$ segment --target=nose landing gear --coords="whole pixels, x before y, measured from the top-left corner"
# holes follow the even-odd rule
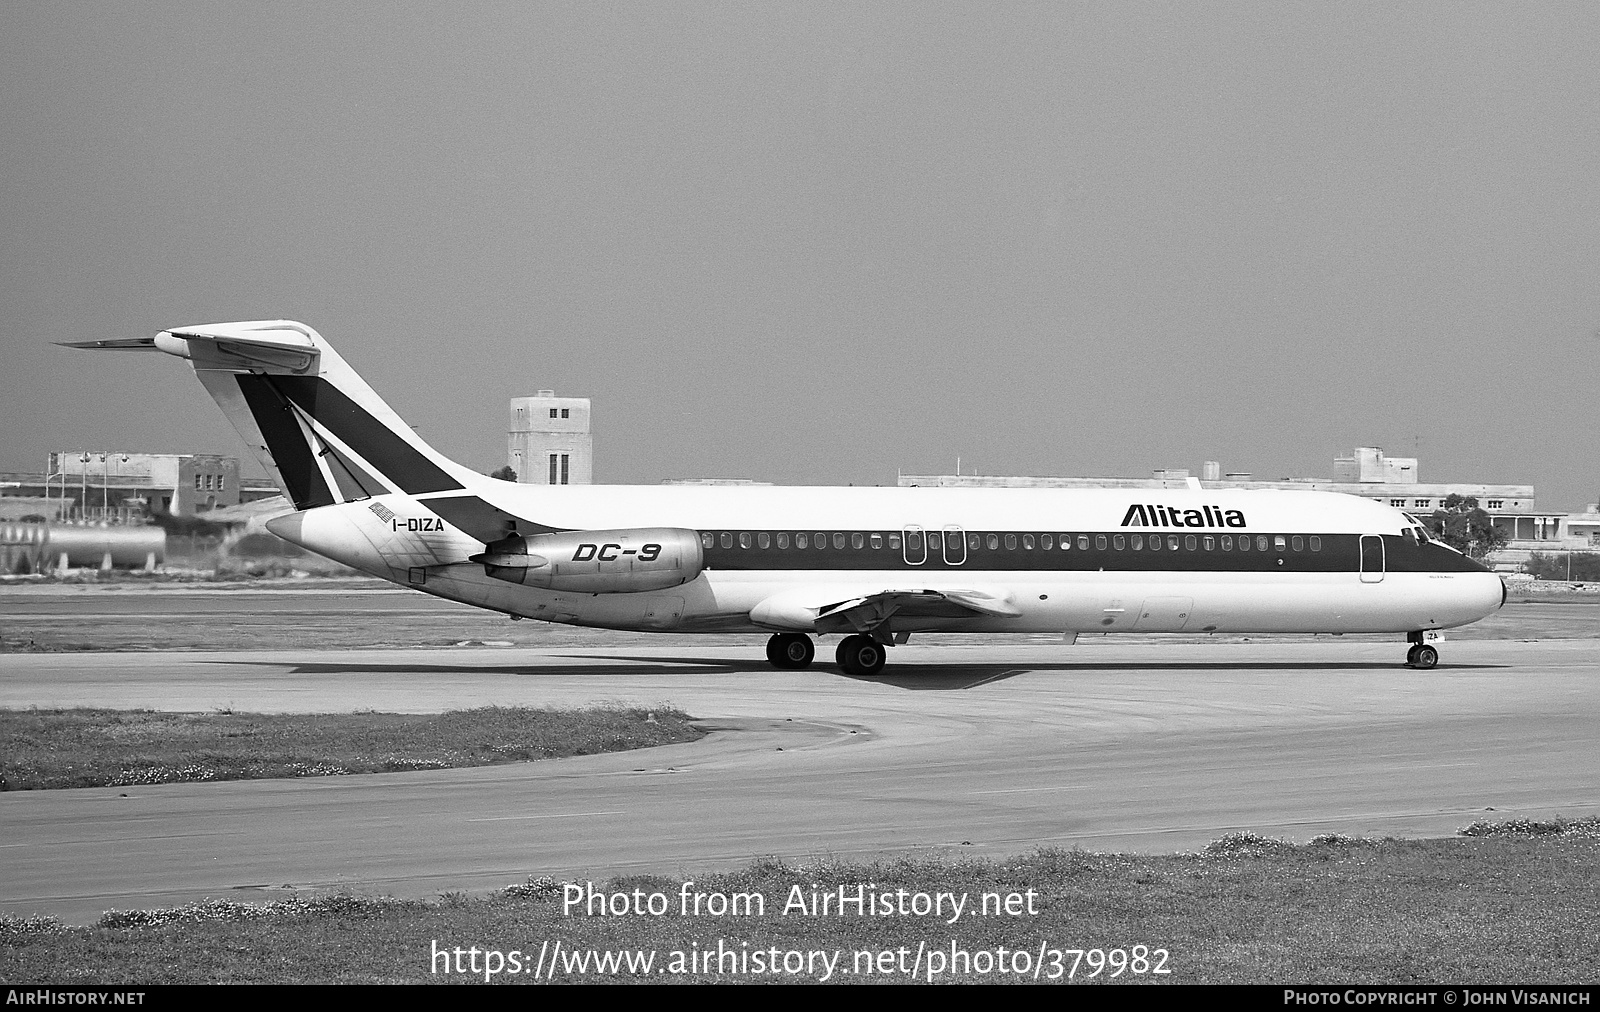
[[[1436,648],[1422,642],[1422,632],[1408,634],[1412,644],[1407,653],[1406,666],[1416,669],[1426,670],[1435,668],[1438,664],[1439,656]]]

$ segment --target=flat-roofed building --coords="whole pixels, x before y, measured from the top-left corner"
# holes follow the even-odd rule
[[[535,396],[512,398],[509,405],[508,450],[507,462],[521,483],[540,484],[592,484],[593,446],[590,425],[590,398],[558,397],[553,390],[540,390]]]
[[[128,521],[159,511],[188,516],[239,503],[241,494],[239,458],[208,454],[174,454],[127,451],[75,450],[50,453],[47,472],[4,475],[5,484],[19,495],[37,496],[50,501],[48,519]]]

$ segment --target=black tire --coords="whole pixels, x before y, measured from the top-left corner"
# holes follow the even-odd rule
[[[768,662],[780,669],[799,669],[808,666],[814,657],[814,647],[809,637],[802,634],[775,634],[769,638],[766,648]]]
[[[840,644],[836,655],[841,667],[846,673],[854,675],[873,675],[882,670],[886,662],[886,649],[882,644],[866,636],[854,635],[845,638]]]
[[[1406,657],[1406,665],[1410,667],[1417,667],[1417,654],[1421,644],[1413,644],[1408,650]]]
[[[1416,647],[1414,665],[1418,669],[1426,670],[1436,668],[1438,661],[1438,653],[1435,647],[1424,644]]]
[[[811,664],[815,654],[815,649],[809,637],[803,634],[787,634],[778,638],[780,642],[778,648],[778,666],[787,669],[803,669]]]

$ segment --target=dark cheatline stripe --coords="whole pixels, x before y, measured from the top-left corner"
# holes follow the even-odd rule
[[[561,530],[532,522],[501,510],[480,498],[468,495],[422,500],[422,504],[434,512],[454,527],[487,544],[515,535],[528,536],[536,534],[556,533]]]
[[[267,377],[253,374],[240,374],[236,379],[285,485],[285,491],[296,509],[302,510],[332,504],[336,501],[321,475],[308,444],[289,404],[271,385]]]
[[[411,494],[462,489],[461,485],[419,451],[324,379],[309,377],[271,376],[266,379],[298,407],[331,431],[404,492]]]
[[[834,548],[830,537],[825,548],[777,549],[773,530],[769,548],[721,547],[721,530],[711,530],[715,543],[704,551],[705,568],[716,570],[795,571],[866,571],[1003,573],[1070,572],[1269,573],[1357,573],[1360,554],[1359,535],[1320,535],[1321,551],[1279,551],[1274,547],[1246,552],[1179,548],[1156,551],[1131,549],[1131,537],[1121,531],[1072,533],[1107,538],[1107,549],[968,549],[961,564],[947,563],[938,538],[929,543],[925,562],[916,566],[905,561],[903,548],[878,548]],[[1419,544],[1401,536],[1384,535],[1386,573],[1473,572],[1483,569],[1471,560],[1434,544]],[[988,534],[1020,536],[1034,532],[983,532],[967,532],[986,540]],[[1127,539],[1121,551],[1111,546],[1118,535]],[[851,534],[883,532],[845,532],[848,545]],[[1163,537],[1176,531],[1161,531]]]

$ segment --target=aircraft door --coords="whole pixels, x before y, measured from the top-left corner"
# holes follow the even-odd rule
[[[943,530],[943,553],[945,563],[950,566],[962,566],[966,560],[966,540],[964,531],[960,526],[947,526]]]
[[[1384,580],[1385,570],[1385,551],[1382,537],[1374,535],[1363,535],[1360,539],[1360,580],[1364,583],[1376,583]]]
[[[924,564],[927,557],[927,547],[923,529],[916,525],[908,525],[903,528],[903,557],[906,564],[916,566]]]

